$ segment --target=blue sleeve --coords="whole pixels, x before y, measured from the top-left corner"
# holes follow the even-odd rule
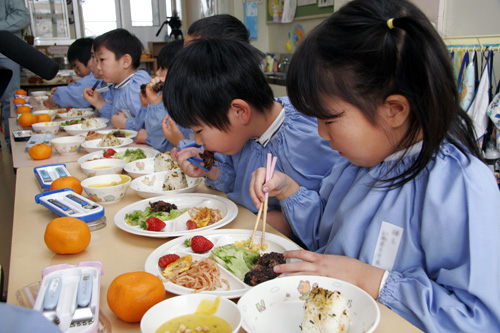
[[[6,15],[4,19],[0,21],[0,30],[6,30],[10,32],[16,32],[21,30],[25,28],[29,25],[30,21],[30,15],[28,9],[24,5],[24,1],[16,0],[5,0],[5,7]]]
[[[393,269],[380,293],[378,300],[426,332],[482,332],[500,328],[500,285],[498,279],[500,275],[500,245],[498,239],[500,232],[499,220],[500,212],[500,197],[497,186],[486,166],[480,161],[472,160],[471,165],[459,173],[450,168],[444,168],[438,173],[430,174],[426,190],[418,200],[423,200],[422,207],[420,233],[416,239],[420,240],[419,246],[425,255],[421,267],[413,265],[404,269]]]
[[[51,322],[39,311],[5,303],[0,303],[0,320],[2,327],[2,331],[7,332],[34,332],[55,333],[60,332],[59,328]]]
[[[301,186],[299,190],[287,199],[280,201],[281,209],[292,230],[300,239],[309,250],[316,251],[322,246],[321,241],[323,237],[320,237],[321,231],[319,226],[323,214],[324,208],[323,201],[318,192],[312,190],[308,190]],[[302,222],[307,220],[307,223]]]
[[[109,120],[111,120],[111,118],[113,114],[113,103],[111,102],[106,102],[101,109],[100,111],[99,109],[99,115]]]
[[[54,103],[62,107],[86,108],[92,105],[83,98],[83,93],[84,89],[88,88],[93,86],[97,80],[94,77],[92,73],[78,80],[76,83],[72,83],[66,86],[61,86],[56,88],[53,95],[53,99]]]
[[[215,180],[211,180],[205,177],[205,184],[210,187],[223,192],[228,193],[232,192],[234,187],[234,182],[236,175],[235,170],[233,166],[231,156],[216,153],[214,156],[215,159],[218,163],[220,171],[219,177]]]
[[[154,148],[158,150],[163,152],[171,150],[174,147],[171,143],[169,148],[168,146],[169,142],[165,138],[162,131],[161,124],[165,116],[168,114],[162,102],[159,104],[148,104],[147,111],[145,118],[145,128],[148,136],[146,142]]]

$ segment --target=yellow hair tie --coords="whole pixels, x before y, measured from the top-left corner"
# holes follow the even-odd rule
[[[395,19],[391,18],[387,20],[387,26],[390,28],[388,29],[392,29],[394,28],[393,21]]]

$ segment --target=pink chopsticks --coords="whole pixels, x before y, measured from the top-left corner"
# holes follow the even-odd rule
[[[268,199],[268,193],[266,193],[264,202],[261,202],[256,221],[254,227],[252,235],[250,240],[250,244],[252,244],[256,233],[262,212],[263,212],[263,225],[261,241],[261,249],[264,245],[265,241],[265,229],[267,221]],[[271,153],[267,153],[266,177],[266,183],[272,178],[273,174],[277,161],[277,157],[275,156],[273,157]]]

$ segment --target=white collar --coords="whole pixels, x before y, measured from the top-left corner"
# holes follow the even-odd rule
[[[274,121],[262,135],[258,138],[256,138],[256,141],[264,147],[271,141],[274,136],[279,130],[284,121],[285,117],[285,110],[283,107],[279,114]]]
[[[397,152],[390,155],[383,160],[386,161],[391,161],[400,159],[403,155],[404,154],[407,156],[415,155],[421,152],[423,141],[421,140],[413,145],[407,148],[408,149],[401,150]]]
[[[132,77],[135,73],[133,73],[120,83],[119,84],[115,84],[114,88],[117,89],[123,88],[125,86],[129,83]]]

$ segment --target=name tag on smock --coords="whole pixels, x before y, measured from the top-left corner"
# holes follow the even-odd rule
[[[404,229],[398,226],[389,223],[384,221],[381,226],[379,235],[372,262],[372,265],[386,270],[391,271],[393,267],[397,253]]]

